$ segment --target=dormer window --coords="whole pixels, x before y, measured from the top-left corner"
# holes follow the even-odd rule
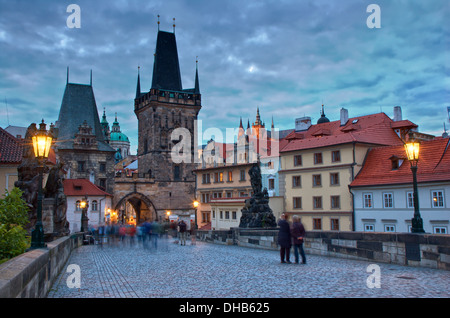
[[[391,161],[391,170],[398,170],[402,164],[404,160],[405,159],[400,158],[396,156],[392,156],[389,158]]]

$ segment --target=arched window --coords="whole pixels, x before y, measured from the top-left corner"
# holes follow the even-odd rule
[[[91,210],[93,211],[97,211],[98,209],[98,204],[96,200],[93,200],[92,202],[92,206]]]
[[[80,205],[80,201],[78,200],[77,199],[76,204],[75,211],[81,211]]]

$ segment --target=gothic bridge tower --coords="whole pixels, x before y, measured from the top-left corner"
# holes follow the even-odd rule
[[[196,144],[194,136],[194,123],[201,108],[201,97],[198,76],[198,70],[196,66],[195,81],[195,87],[190,89],[183,89],[182,85],[175,33],[158,30],[154,59],[152,85],[148,92],[141,92],[141,80],[139,70],[137,81],[136,94],[134,102],[134,110],[138,120],[138,166],[139,178],[133,181],[133,189],[127,193],[121,191],[122,198],[117,198],[122,205],[126,201],[140,200],[147,205],[151,205],[150,210],[154,210],[152,219],[164,219],[167,211],[177,215],[186,217],[193,213],[193,202],[195,194],[195,178],[193,171],[196,166],[194,158],[197,154]],[[177,128],[186,128],[190,133],[191,153],[190,162],[177,163],[172,160],[171,151],[173,146],[182,139],[171,141],[171,134]]]

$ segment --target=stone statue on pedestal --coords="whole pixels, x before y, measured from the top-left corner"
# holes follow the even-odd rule
[[[242,228],[259,228],[276,227],[276,220],[272,210],[269,206],[269,196],[266,188],[262,189],[262,177],[258,159],[258,162],[253,164],[253,165],[249,171],[253,193],[252,197],[246,200],[245,206],[242,210],[242,214],[239,227]]]

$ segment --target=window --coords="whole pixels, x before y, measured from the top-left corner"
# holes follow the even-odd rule
[[[319,175],[315,175],[311,176],[313,177],[313,186],[316,187],[321,186],[321,176],[319,173]]]
[[[340,196],[331,196],[331,208],[334,209],[339,209],[340,207]]]
[[[228,198],[232,198],[232,191],[227,191],[226,194],[227,199]]]
[[[302,207],[302,202],[301,197],[293,197],[293,208],[296,209],[301,209]]]
[[[205,223],[210,222],[210,212],[202,212],[202,222]]]
[[[268,179],[268,190],[274,190],[275,188],[275,180],[273,179]]]
[[[104,189],[106,188],[106,179],[102,178],[100,179],[99,180],[99,186]]]
[[[213,198],[216,199],[218,198],[222,198],[222,192],[213,192]]]
[[[332,219],[334,218],[330,219],[331,223],[331,230],[339,231],[339,219]]]
[[[95,200],[93,200],[92,203],[91,211],[97,211],[98,209],[98,202]]]
[[[330,185],[332,186],[339,185],[339,173],[330,173]]]
[[[209,193],[202,193],[202,203],[208,203],[209,201]]]
[[[391,193],[383,193],[383,207],[386,208],[393,208],[393,194]]]
[[[80,202],[81,201],[77,200],[76,203],[75,211],[81,211]]]
[[[106,172],[106,163],[100,163],[100,164],[99,168],[100,172]]]
[[[219,173],[217,172],[215,173],[214,174],[214,183],[218,183],[219,181]]]
[[[340,152],[339,150],[335,151],[332,151],[331,156],[331,161],[334,162],[339,162],[341,161]]]
[[[235,220],[237,219],[237,212],[236,211],[232,211],[232,219]]]
[[[294,158],[294,166],[301,166],[302,164],[302,156],[300,155],[295,155]]]
[[[393,232],[397,231],[395,229],[395,225],[391,225],[387,224],[385,225],[384,226],[384,231],[387,232]]]
[[[323,153],[314,153],[314,164],[321,164],[323,163],[322,154]]]
[[[180,166],[176,165],[175,167],[174,165],[174,180],[180,180],[181,178],[181,171]]]
[[[240,170],[240,181],[245,181],[246,179],[246,175],[245,170]]]
[[[322,209],[322,197],[320,196],[316,196],[318,197],[313,197],[313,208],[316,209]]]
[[[225,211],[225,219],[230,219],[230,212],[229,211]]]
[[[76,162],[78,163],[78,172],[84,172],[85,170],[85,161],[80,161]]]
[[[367,232],[374,232],[374,225],[372,224],[364,224],[364,231]]]
[[[373,207],[372,198],[372,193],[367,193],[363,194],[363,207],[366,208],[371,208]]]
[[[210,182],[210,175],[209,173],[207,174],[202,174],[202,183],[205,184],[209,184]]]
[[[220,219],[223,219],[223,211],[220,211]]]
[[[322,228],[322,222],[320,221],[323,221],[319,218],[314,218],[313,221],[313,229],[316,230],[321,230]]]
[[[239,194],[240,197],[248,197],[248,193],[243,191],[242,190]]]
[[[227,181],[230,182],[232,182],[233,181],[232,172],[233,171],[228,171],[228,177]]]
[[[444,207],[444,198],[443,191],[441,190],[435,190],[433,191],[432,192],[432,206],[433,208],[437,208]]]
[[[448,227],[442,226],[434,226],[433,229],[433,233],[436,234],[446,234],[448,233],[447,228]]]
[[[414,208],[414,201],[413,192],[407,192],[407,207],[410,208]]]
[[[292,179],[292,187],[301,187],[301,176],[293,176]]]

